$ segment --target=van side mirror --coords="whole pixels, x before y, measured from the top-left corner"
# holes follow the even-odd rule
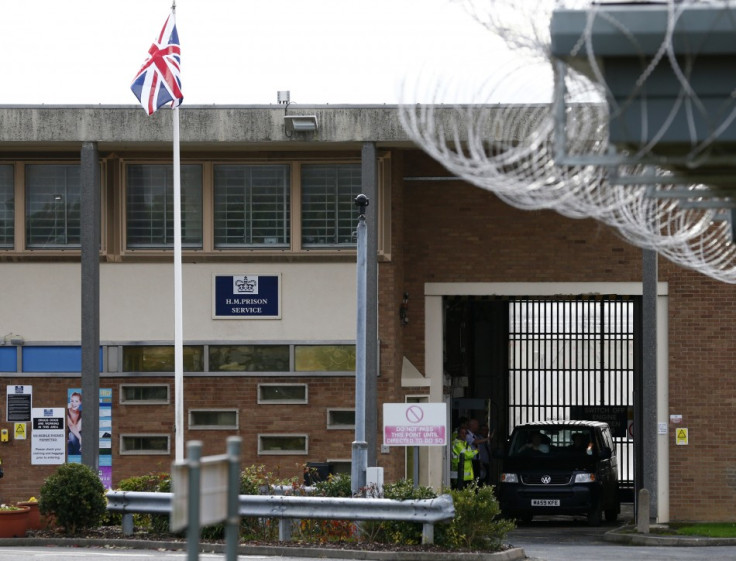
[[[610,459],[612,456],[612,450],[608,447],[604,447],[601,451],[599,455],[600,459]]]

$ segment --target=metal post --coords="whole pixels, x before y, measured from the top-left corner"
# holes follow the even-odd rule
[[[649,516],[653,519],[657,519],[657,467],[658,463],[657,452],[657,308],[658,258],[656,251],[644,249],[642,253],[643,281],[642,316],[642,372],[641,395],[641,421],[639,425],[640,433],[633,436],[641,439],[640,447],[643,479],[642,484],[649,492]]]
[[[198,561],[200,534],[200,513],[201,461],[202,441],[192,441],[187,444],[188,482],[188,502],[187,511],[188,515],[187,538],[187,557],[188,561]]]
[[[226,549],[226,561],[237,561],[238,556],[239,532],[240,527],[239,506],[240,472],[241,437],[235,436],[230,436],[227,440],[227,453],[229,460],[228,483],[227,516],[225,527]]]
[[[413,450],[413,487],[418,489],[419,485],[419,447],[414,445]]]
[[[357,318],[356,341],[355,426],[355,440],[352,444],[351,473],[351,490],[354,497],[365,489],[366,481],[367,459],[367,443],[365,439],[365,402],[366,380],[366,277],[367,229],[365,221],[365,212],[370,200],[362,194],[355,198],[355,203],[359,208],[359,219],[357,227]]]
[[[366,377],[365,438],[368,446],[367,451],[367,466],[377,466],[378,403],[377,396],[377,382],[379,371],[378,359],[379,355],[378,344],[378,235],[376,226],[376,233],[372,236],[367,237],[366,246]],[[372,142],[365,142],[362,147],[361,156],[361,182],[362,192],[369,200],[378,201],[378,169],[376,151],[376,144]],[[366,222],[378,226],[378,204],[368,205],[366,212]]]
[[[422,535],[422,544],[426,545],[434,543],[434,523],[424,523],[422,527],[423,528]]]
[[[83,399],[87,406],[82,408],[82,418],[85,437],[81,452],[82,462],[97,473],[99,468],[99,389],[100,359],[99,268],[100,233],[100,180],[98,151],[96,142],[83,142],[81,150],[80,196],[81,278],[81,335],[82,357],[81,382]]]
[[[292,524],[293,522],[291,518],[279,518],[279,541],[283,542],[290,541],[292,536]]]

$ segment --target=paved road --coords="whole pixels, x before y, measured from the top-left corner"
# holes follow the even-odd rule
[[[604,541],[603,534],[624,524],[632,524],[633,517],[631,505],[622,505],[622,516],[617,524],[604,524],[597,528],[588,527],[584,518],[564,517],[544,517],[536,518],[530,524],[522,525],[509,534],[508,542],[514,546],[523,548],[528,558],[537,561],[727,561],[736,561],[736,546],[696,547],[662,547],[619,545]]]
[[[186,552],[159,551],[145,550],[130,550],[99,548],[79,548],[43,547],[6,547],[0,549],[0,561],[148,561],[184,561],[188,558]],[[305,561],[305,557],[291,557],[248,555],[239,555],[238,561]],[[210,554],[200,553],[198,558],[202,561],[224,561],[225,553]],[[348,560],[332,559],[329,561],[356,561]]]

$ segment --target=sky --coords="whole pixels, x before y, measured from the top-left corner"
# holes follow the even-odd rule
[[[515,55],[452,0],[176,0],[176,20],[182,51],[182,82],[185,104],[258,105],[277,104],[277,90],[288,90],[293,104],[393,104],[402,101],[427,103],[436,100],[437,84],[464,83],[443,94],[446,102],[458,101],[476,86],[466,84],[468,79],[485,81],[497,65],[512,62]],[[11,0],[4,2],[0,28],[0,58],[4,78],[0,93],[0,104],[137,104],[129,86],[171,9],[171,0]]]

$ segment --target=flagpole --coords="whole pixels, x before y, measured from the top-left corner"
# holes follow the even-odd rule
[[[179,109],[177,105],[173,110],[173,175],[174,183],[173,187],[174,195],[174,291],[175,309],[174,316],[175,402],[175,457],[176,461],[183,460],[184,450],[184,410],[183,387],[183,318],[182,305],[183,301],[182,278],[181,206],[180,182],[179,115]]]

